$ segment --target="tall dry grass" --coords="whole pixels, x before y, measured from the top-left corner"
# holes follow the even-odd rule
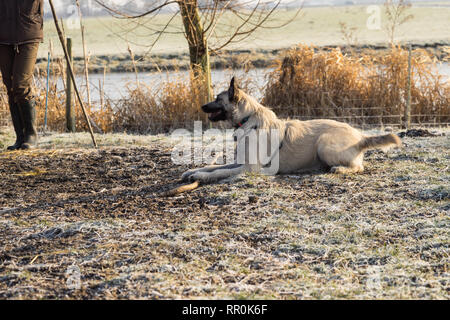
[[[153,133],[169,132],[174,129],[179,128],[191,128],[194,121],[199,120],[206,122],[208,117],[201,110],[203,91],[200,85],[195,83],[192,87],[190,83],[180,79],[179,81],[173,82],[165,82],[156,89],[153,86],[141,84],[138,88],[129,88],[129,95],[127,99],[122,100],[116,105],[112,123],[112,131],[140,133],[146,134]]]
[[[91,105],[85,102],[85,107],[92,122],[94,131],[101,132],[122,132],[146,134],[166,133],[179,127],[188,128],[193,127],[193,121],[200,120],[207,124],[207,117],[200,109],[205,94],[201,83],[196,82],[192,85],[189,80],[181,78],[171,82],[153,83],[147,84],[140,82],[127,84],[127,96],[117,101],[107,98],[102,89],[102,84],[94,88],[100,93],[101,99]],[[48,98],[47,125],[48,131],[66,132],[65,105],[66,96],[65,69],[63,63],[52,64]],[[45,74],[35,75],[36,83],[37,119],[38,125],[42,130],[44,125],[45,107]],[[88,129],[78,101],[74,97],[73,102],[76,115],[76,125],[77,131],[84,131]],[[84,85],[78,84],[83,96]],[[63,88],[57,86],[58,82],[63,84]]]
[[[50,71],[48,100],[47,121],[47,130],[51,131],[62,132],[66,132],[66,104],[66,69],[62,59],[56,59],[51,65]],[[112,118],[113,112],[110,100],[106,100],[104,104],[90,104],[84,101],[84,105],[93,125],[94,131],[101,132],[110,132],[112,129]],[[35,99],[37,106],[37,126],[42,131],[44,127],[46,92],[46,73],[37,70],[34,77],[35,87]],[[75,94],[73,94],[72,101],[75,110],[76,124],[77,131],[87,131],[88,127],[85,121],[83,113]],[[83,94],[84,85],[78,84],[80,90]],[[58,82],[62,84],[62,88],[58,86]]]
[[[300,46],[286,52],[285,56],[276,62],[275,70],[269,74],[263,104],[271,106],[278,115],[302,119],[329,118],[360,124],[401,124],[406,105],[408,82],[408,51],[394,46],[387,55],[363,55],[358,57],[345,55],[338,49],[330,51],[318,51],[316,47]],[[444,83],[443,77],[437,72],[436,65],[424,50],[414,50],[412,57],[412,87],[411,91],[412,101],[411,114],[413,123],[436,124],[450,122],[450,82]]]
[[[112,127],[112,131],[148,134],[149,133],[166,133],[178,128],[192,129],[195,121],[201,121],[206,129],[210,124],[216,126],[222,126],[219,124],[211,124],[208,119],[206,114],[201,111],[201,107],[205,102],[206,92],[204,83],[200,81],[192,81],[192,74],[188,80],[185,76],[174,80],[160,83],[146,84],[139,82],[139,86],[132,85],[128,89],[128,97],[119,101],[114,107]],[[241,87],[248,92],[252,93],[255,87],[255,79],[244,79],[240,83]],[[216,83],[216,87],[227,87],[230,79],[225,79],[223,83]]]
[[[209,126],[207,115],[201,111],[201,105],[205,102],[204,98],[206,94],[202,83],[197,81],[190,81],[189,77],[180,77],[174,80],[155,83],[132,82],[127,85],[127,96],[116,101],[110,99],[106,96],[99,102],[90,106],[86,103],[87,112],[93,123],[94,132],[122,132],[142,134],[168,133],[177,128],[193,129],[194,121],[202,121],[205,127]],[[66,131],[65,108],[65,71],[63,65],[55,65],[50,84],[48,103],[48,130],[62,132]],[[44,123],[45,105],[45,92],[44,73],[36,79],[42,79],[37,83],[38,125],[41,129]],[[73,100],[76,113],[76,126],[78,131],[86,131],[87,127],[78,102]],[[245,79],[241,84],[244,89],[249,90],[254,84],[253,79]],[[63,88],[56,87],[58,80],[63,83]],[[102,92],[100,84],[96,89]],[[219,86],[225,87],[224,83]]]

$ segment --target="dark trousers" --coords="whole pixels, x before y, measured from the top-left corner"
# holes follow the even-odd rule
[[[37,54],[39,46],[39,42],[16,45],[6,45],[0,44],[0,66],[3,82],[6,86],[10,103],[16,103],[21,104],[32,99],[32,85],[33,73],[36,61]]]

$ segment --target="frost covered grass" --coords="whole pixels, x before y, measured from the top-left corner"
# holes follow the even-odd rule
[[[0,154],[0,297],[10,299],[71,299],[75,298],[102,299],[148,298],[155,299],[204,298],[259,299],[448,299],[450,284],[449,270],[450,186],[448,130],[441,130],[445,136],[403,138],[404,148],[385,153],[374,151],[366,153],[366,171],[362,174],[344,176],[321,172],[275,176],[248,175],[200,188],[173,198],[160,198],[157,193],[178,183],[179,176],[188,167],[172,165],[170,155],[172,142],[165,136],[150,137],[112,134],[98,137],[100,149],[89,148],[89,134],[56,134],[41,138],[41,150]],[[80,288],[72,290],[68,285],[69,269],[74,266],[80,271]],[[12,134],[0,134],[0,141],[5,145],[12,140]]]

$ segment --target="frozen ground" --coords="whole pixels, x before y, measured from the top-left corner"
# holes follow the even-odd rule
[[[179,183],[178,178],[187,167],[173,165],[170,158],[171,144],[167,136],[98,135],[100,149],[91,149],[88,134],[56,134],[43,137],[38,151],[0,153],[0,299],[68,299],[77,298],[100,299],[127,298],[176,299],[180,298],[285,299],[394,299],[450,299],[449,252],[450,211],[449,130],[436,130],[447,135],[432,137],[405,137],[404,148],[385,153],[373,151],[367,153],[364,174],[344,176],[321,172],[302,175],[266,176],[248,175],[229,181],[205,186],[173,198],[160,198],[158,192]],[[10,131],[0,134],[0,144],[4,146],[13,141]]]

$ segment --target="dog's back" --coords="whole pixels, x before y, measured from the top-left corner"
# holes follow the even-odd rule
[[[295,171],[301,169],[315,168],[320,166],[324,163],[331,167],[340,165],[347,166],[358,166],[362,171],[362,157],[365,150],[377,148],[384,148],[397,145],[400,146],[401,142],[397,136],[392,134],[371,137],[367,137],[358,130],[345,123],[332,120],[323,119],[319,120],[300,121],[298,120],[285,120],[286,131],[283,143],[283,149],[280,150],[280,173],[286,173]]]

